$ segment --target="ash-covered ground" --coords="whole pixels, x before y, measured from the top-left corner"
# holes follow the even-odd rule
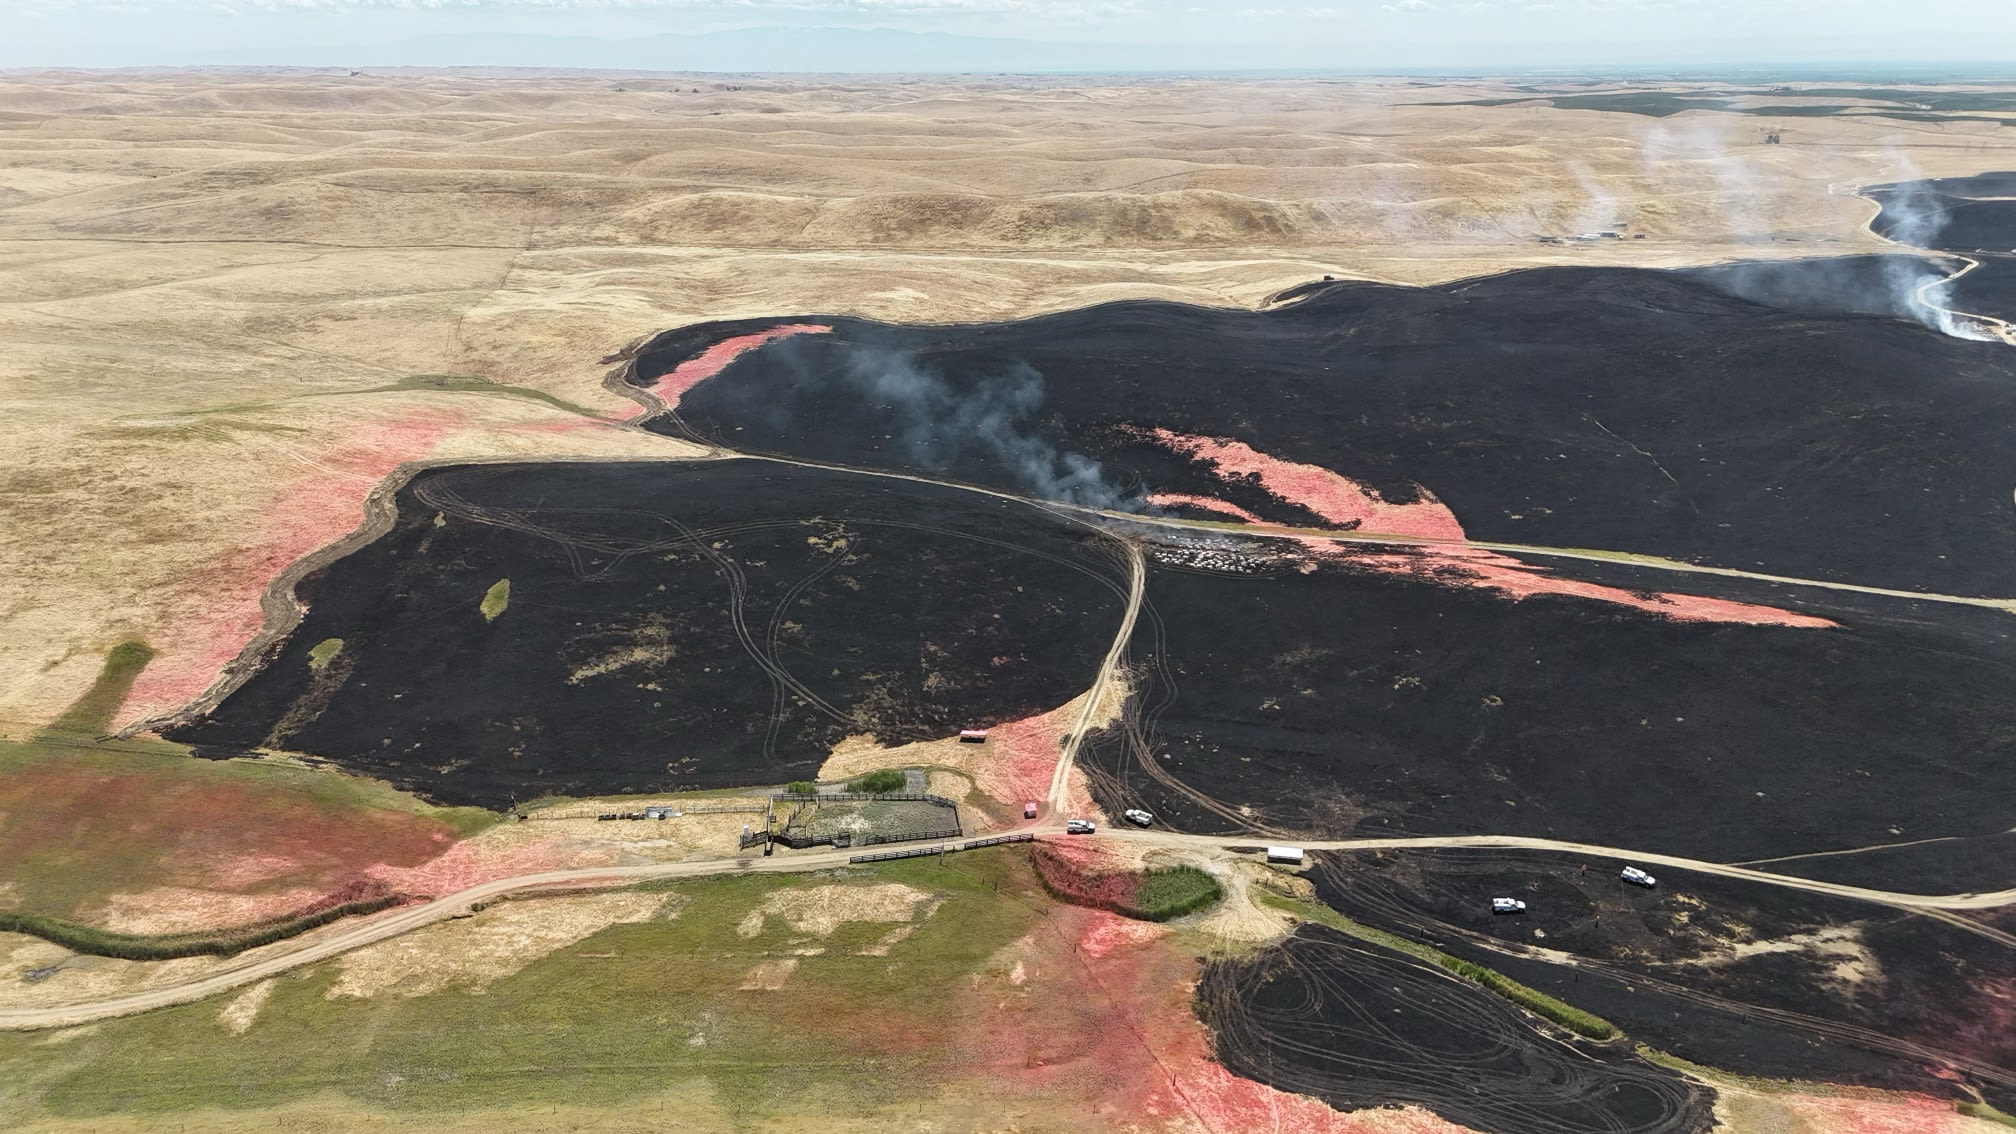
[[[1437,944],[1610,1020],[1639,1041],[1702,1064],[1773,1078],[1812,1079],[1968,1098],[1974,1090],[2005,1108],[2016,1102],[2016,1038],[2009,1006],[2016,993],[2016,950],[1969,925],[1856,901],[1673,868],[1655,868],[1657,887],[1648,891],[1619,879],[1620,860],[1517,851],[1435,850],[1325,854],[1314,875],[1320,899],[1354,919]],[[1527,912],[1507,918],[1490,912],[1494,895],[1526,900]]]
[[[1125,574],[1099,535],[1027,505],[934,486],[746,461],[686,463],[466,466],[421,474],[400,493],[394,530],[301,585],[308,616],[255,677],[207,717],[174,730],[175,738],[225,752],[263,745],[314,754],[447,802],[500,807],[537,796],[779,783],[811,774],[842,737],[867,734],[892,745],[1033,715],[1069,700],[1088,685],[1119,617]],[[507,579],[509,596],[491,617],[484,602]]]
[[[2016,351],[1942,334],[1900,312],[1891,286],[1849,265],[1817,300],[1777,287],[1739,288],[1727,278],[1635,269],[1547,268],[1421,288],[1339,280],[1266,311],[1207,309],[1153,302],[1119,303],[1004,324],[909,327],[838,318],[810,320],[831,331],[784,339],[745,354],[689,390],[649,427],[733,446],[858,466],[914,470],[1018,492],[1132,507],[1145,495],[1216,495],[1269,521],[1312,526],[1322,517],[1151,433],[1231,440],[1273,460],[1331,470],[1399,505],[1433,495],[1473,539],[1628,551],[1783,575],[1957,594],[2016,594]],[[704,335],[690,327],[646,346],[635,360],[634,381],[647,386],[687,361]],[[750,334],[756,323],[717,325],[716,335]]]

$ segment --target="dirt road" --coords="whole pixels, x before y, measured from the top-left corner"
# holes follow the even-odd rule
[[[851,851],[834,851],[768,858],[742,858],[703,862],[551,871],[496,880],[421,904],[400,908],[376,917],[337,923],[333,932],[294,939],[289,947],[180,985],[77,1004],[25,1010],[0,1010],[0,1030],[29,1030],[71,1026],[97,1020],[190,1003],[467,913],[474,904],[517,892],[551,886],[573,887],[747,872],[780,872],[814,870],[846,864]]]
[[[554,871],[497,880],[425,903],[356,922],[339,923],[331,933],[297,939],[279,950],[183,984],[93,1001],[34,1009],[0,1010],[0,1030],[31,1030],[65,1027],[197,1001],[458,916],[475,904],[516,892],[554,886],[615,885],[640,881],[702,877],[743,872],[800,872],[846,865],[852,851],[827,851],[754,858]],[[2016,889],[1982,893],[1926,895],[1874,890],[1669,855],[1549,839],[1488,835],[1310,841],[1296,844],[1307,850],[1340,850],[1478,848],[1523,849],[1579,854],[1678,868],[1866,902],[1940,918],[1960,925],[1953,912],[1990,909],[2016,904]],[[1223,853],[1231,846],[1251,846],[1256,840],[1121,829],[1092,836]],[[1968,921],[1966,925],[2000,941],[2010,935]],[[1062,825],[1054,822],[1035,829],[1039,835],[1061,836]]]
[[[1130,581],[1127,602],[1120,625],[1092,685],[1083,710],[1066,738],[1051,782],[1047,799],[1048,815],[1054,819],[1062,816],[1068,806],[1068,783],[1079,748],[1117,671],[1134,632],[1139,612],[1145,595],[1146,569],[1144,552],[1137,543],[1129,541],[1125,544],[1130,566]]]

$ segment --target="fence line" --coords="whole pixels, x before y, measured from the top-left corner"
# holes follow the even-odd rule
[[[915,848],[853,856],[849,860],[850,864],[857,864],[940,854],[948,849],[942,844],[938,846]]]
[[[856,841],[861,845],[873,845],[897,842],[904,842],[933,839],[954,839],[960,837],[963,833],[960,828],[954,827],[926,832],[871,835],[864,836]]]
[[[1022,832],[965,842],[958,850],[972,850],[990,846],[1014,843],[1033,842],[1035,838],[1035,834],[1028,832]]]
[[[957,802],[948,798],[928,793],[798,793],[780,792],[777,797],[780,801],[844,802],[867,801],[890,801],[929,802],[956,809]]]
[[[852,856],[849,860],[850,864],[859,864],[898,859],[950,853],[1012,843],[1034,842],[1034,833],[1022,832],[970,841],[958,846],[943,844],[929,847],[907,848],[902,850]]]

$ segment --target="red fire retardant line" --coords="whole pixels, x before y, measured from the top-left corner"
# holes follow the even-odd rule
[[[777,340],[803,334],[827,334],[833,329],[829,326],[814,324],[781,324],[762,331],[721,340],[658,378],[651,388],[652,393],[668,408],[676,408],[683,394],[702,381],[715,376],[743,354]]]
[[[1563,595],[1616,604],[1675,620],[1830,629],[1837,623],[1775,607],[1684,594],[1631,591],[1557,576],[1545,569],[1496,552],[1462,545],[1466,535],[1450,509],[1426,489],[1417,487],[1418,501],[1407,504],[1389,503],[1370,487],[1318,466],[1279,460],[1234,440],[1194,436],[1158,428],[1132,430],[1135,434],[1208,465],[1220,479],[1254,479],[1275,497],[1308,509],[1343,530],[1393,534],[1405,538],[1450,541],[1451,546],[1411,547],[1395,551],[1318,539],[1297,540],[1316,558],[1353,568],[1408,575],[1441,585],[1489,589],[1515,600],[1541,595]],[[1262,522],[1250,512],[1206,496],[1150,496],[1150,503],[1184,504]]]

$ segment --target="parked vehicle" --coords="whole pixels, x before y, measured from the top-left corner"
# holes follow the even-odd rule
[[[1151,826],[1155,820],[1152,813],[1139,809],[1129,809],[1123,812],[1123,817],[1134,825],[1145,828]]]
[[[1497,915],[1524,913],[1528,907],[1524,901],[1507,897],[1493,897],[1491,901],[1492,912]]]
[[[1066,832],[1070,834],[1094,834],[1097,828],[1093,822],[1083,819],[1069,819],[1066,824]]]
[[[1304,853],[1301,848],[1289,846],[1270,846],[1265,849],[1266,861],[1271,864],[1291,865],[1298,866],[1304,864]]]
[[[1649,889],[1656,887],[1656,878],[1639,868],[1627,866],[1621,870],[1620,877],[1623,881]]]
[[[1033,819],[1037,818],[1039,811],[1039,803],[1035,801],[1027,801],[1024,805],[1024,815],[1025,819]]]

